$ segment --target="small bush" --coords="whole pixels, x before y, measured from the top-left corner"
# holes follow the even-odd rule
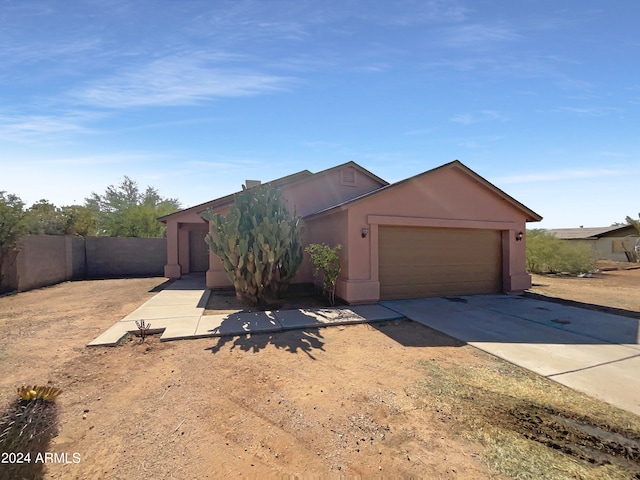
[[[338,251],[343,247],[339,244],[332,248],[325,244],[311,244],[306,247],[304,251],[310,255],[314,268],[314,276],[318,277],[322,277],[324,291],[327,295],[331,305],[335,305],[335,294],[336,284],[341,271],[340,259]]]
[[[561,240],[543,230],[536,230],[527,231],[526,261],[527,271],[534,273],[560,273],[579,274],[591,272],[595,269],[596,258],[593,249],[588,244],[575,244],[565,240]]]

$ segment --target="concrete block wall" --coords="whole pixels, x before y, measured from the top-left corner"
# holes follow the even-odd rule
[[[13,290],[24,291],[70,280],[90,278],[149,276],[162,276],[166,259],[166,239],[162,238],[78,237],[69,236],[29,235],[20,240],[18,252],[10,255],[3,266],[4,277],[0,288],[0,292]]]
[[[138,276],[163,276],[167,257],[166,238],[134,238],[112,237],[88,237],[85,239],[86,245],[86,275],[90,278]]]
[[[70,240],[67,245],[68,253],[70,259],[70,279],[78,279],[85,278],[86,274],[86,262],[85,243],[85,239],[82,237],[68,236]],[[71,252],[69,255],[69,248]]]
[[[30,235],[22,239],[16,263],[17,273],[17,289],[21,291],[53,284],[70,279],[73,275],[71,270],[73,251],[73,243],[69,236]]]
[[[17,277],[17,251],[9,251],[2,260],[2,264],[0,267],[0,294],[1,294],[7,291],[13,291],[17,289],[18,278]]]

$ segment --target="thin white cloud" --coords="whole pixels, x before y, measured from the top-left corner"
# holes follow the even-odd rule
[[[62,140],[67,134],[88,133],[94,131],[87,126],[88,123],[102,117],[101,114],[81,112],[64,112],[57,115],[51,114],[0,115],[0,139],[16,142],[23,142],[43,141],[48,143],[55,139]]]
[[[308,29],[317,25],[328,25],[351,24],[362,21],[379,25],[406,26],[426,23],[459,22],[467,17],[469,9],[454,0],[399,0],[392,2],[385,0],[365,0],[346,2],[314,2],[294,0],[276,1],[269,2],[246,0],[234,0],[222,8],[218,8],[203,16],[202,25],[214,25],[220,28],[233,27],[237,35],[262,36],[265,30],[272,34],[289,35],[293,32],[293,38],[297,39],[308,34]],[[239,25],[248,27],[237,32]]]
[[[620,158],[628,158],[629,154],[627,153],[611,151],[601,151],[596,153],[599,156],[607,157]]]
[[[483,119],[488,120],[506,121],[509,120],[509,116],[505,113],[493,110],[482,110],[481,113]]]
[[[441,40],[445,46],[452,48],[460,48],[477,50],[491,47],[499,43],[510,42],[520,39],[522,37],[509,27],[502,25],[472,24],[462,24],[450,27],[444,30]]]
[[[336,142],[318,141],[304,141],[300,143],[306,147],[310,147],[318,149],[332,149],[341,148],[344,146]]]
[[[468,74],[472,71],[477,77],[492,76],[497,76],[501,78],[529,78],[539,80],[541,86],[549,82],[562,89],[582,94],[594,91],[594,84],[565,72],[566,66],[576,63],[571,58],[554,55],[546,55],[534,54],[525,56],[505,50],[498,55],[486,51],[492,43],[479,41],[475,48],[461,49],[461,56],[451,55],[444,55],[440,58],[436,55],[428,61],[420,65],[427,70],[444,73],[457,72]]]
[[[388,70],[392,67],[389,63],[383,62],[376,62],[371,64],[361,66],[357,66],[353,69],[357,72],[370,73],[380,73]]]
[[[433,127],[429,127],[431,128],[425,128],[412,130],[404,132],[404,135],[412,136],[416,136],[429,135],[435,132],[437,128]]]
[[[452,122],[467,125],[471,124],[475,122],[474,116],[468,113],[464,113],[466,114],[462,114],[456,115],[450,119]]]
[[[51,158],[38,163],[42,164],[75,166],[73,165],[88,166],[122,164],[129,165],[133,163],[148,162],[170,158],[168,154],[154,153],[113,152],[115,153],[98,154],[94,155],[70,156],[64,156]]]
[[[593,116],[603,116],[608,115],[612,113],[619,113],[620,109],[609,107],[559,107],[555,110],[558,112],[563,112],[572,113],[580,115]]]
[[[464,125],[468,125],[481,122],[494,121],[507,121],[510,117],[505,113],[493,110],[482,110],[475,113],[469,113],[459,114],[454,116],[449,119],[455,123],[459,123]]]
[[[172,56],[157,59],[148,64],[133,68],[125,72],[96,82],[71,94],[77,101],[92,106],[114,109],[143,106],[167,106],[190,105],[223,97],[234,97],[254,95],[284,90],[293,82],[293,78],[270,75],[258,72],[230,69],[218,66],[202,56],[193,55],[184,57]]]
[[[512,175],[495,178],[495,183],[500,184],[516,184],[540,182],[560,181],[585,178],[596,178],[606,176],[622,176],[627,175],[627,171],[610,169],[576,169],[574,170],[560,170],[545,172],[538,172],[516,175]]]
[[[405,26],[426,23],[457,22],[463,21],[469,13],[469,9],[463,6],[458,2],[450,0],[437,0],[425,1],[421,0],[415,1],[410,0],[398,1],[391,3],[385,0],[374,2],[367,1],[365,6],[360,9],[361,15],[365,18],[370,19],[374,19],[383,24],[387,24],[399,26]]]
[[[478,141],[472,140],[466,140],[468,141],[463,141],[459,143],[459,146],[464,148],[471,149],[477,149],[482,147],[482,146]]]
[[[188,161],[187,165],[191,167],[205,168],[210,169],[208,168],[243,169],[250,165],[259,165],[262,163],[258,160],[239,157],[227,158],[222,157],[222,160],[198,160]]]
[[[90,59],[106,55],[102,50],[103,46],[99,39],[87,38],[77,40],[65,40],[58,43],[29,43],[14,41],[0,41],[0,59],[4,67],[0,73],[0,78],[23,78],[27,76],[22,68],[45,62],[49,67],[37,73],[41,76],[47,76],[65,69],[70,69],[73,65],[84,64]],[[30,69],[29,74],[32,79],[33,73]]]

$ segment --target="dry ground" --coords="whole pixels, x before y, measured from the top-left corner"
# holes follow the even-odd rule
[[[361,325],[222,339],[217,338],[161,343],[154,336],[142,344],[132,337],[117,347],[86,348],[85,344],[153,295],[164,278],[72,282],[0,298],[0,404],[8,405],[20,384],[53,384],[65,390],[59,398],[59,433],[49,448],[53,453],[80,453],[80,463],[47,464],[44,479],[176,479],[238,477],[301,477],[520,478],[640,478],[640,419],[501,361],[413,322],[399,321],[373,326]],[[608,305],[639,310],[637,287],[640,271],[624,276],[617,298],[604,277],[565,283],[563,279],[542,277],[544,293],[578,297],[586,284],[600,286],[587,294],[590,303],[597,303],[599,291]],[[625,291],[627,281],[637,286]]]
[[[530,291],[538,294],[566,299],[589,304],[616,308],[640,313],[640,268],[631,270],[615,270],[596,273],[589,277],[582,278],[558,275],[532,275],[533,287]]]

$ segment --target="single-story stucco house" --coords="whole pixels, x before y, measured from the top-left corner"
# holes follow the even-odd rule
[[[311,243],[341,244],[342,272],[337,284],[337,296],[350,304],[375,302],[379,300],[449,295],[520,292],[532,285],[525,266],[525,223],[541,221],[540,216],[456,160],[392,185],[352,161],[314,174],[308,169],[267,183],[281,190],[291,213],[295,210],[306,224],[305,241]],[[210,253],[203,239],[208,230],[208,224],[200,215],[206,208],[225,215],[234,200],[233,194],[159,218],[167,225],[167,262],[164,275],[173,279],[190,272],[206,271],[206,283],[209,288],[222,288],[231,286],[219,258]],[[292,283],[306,283],[314,281],[310,261],[306,258]],[[248,180],[248,188],[260,183]]]
[[[599,260],[609,260],[619,262],[626,262],[630,261],[627,251],[634,252],[635,247],[640,244],[639,232],[634,226],[630,225],[600,227],[551,229],[546,231],[558,238],[572,243],[587,244],[592,247]]]

